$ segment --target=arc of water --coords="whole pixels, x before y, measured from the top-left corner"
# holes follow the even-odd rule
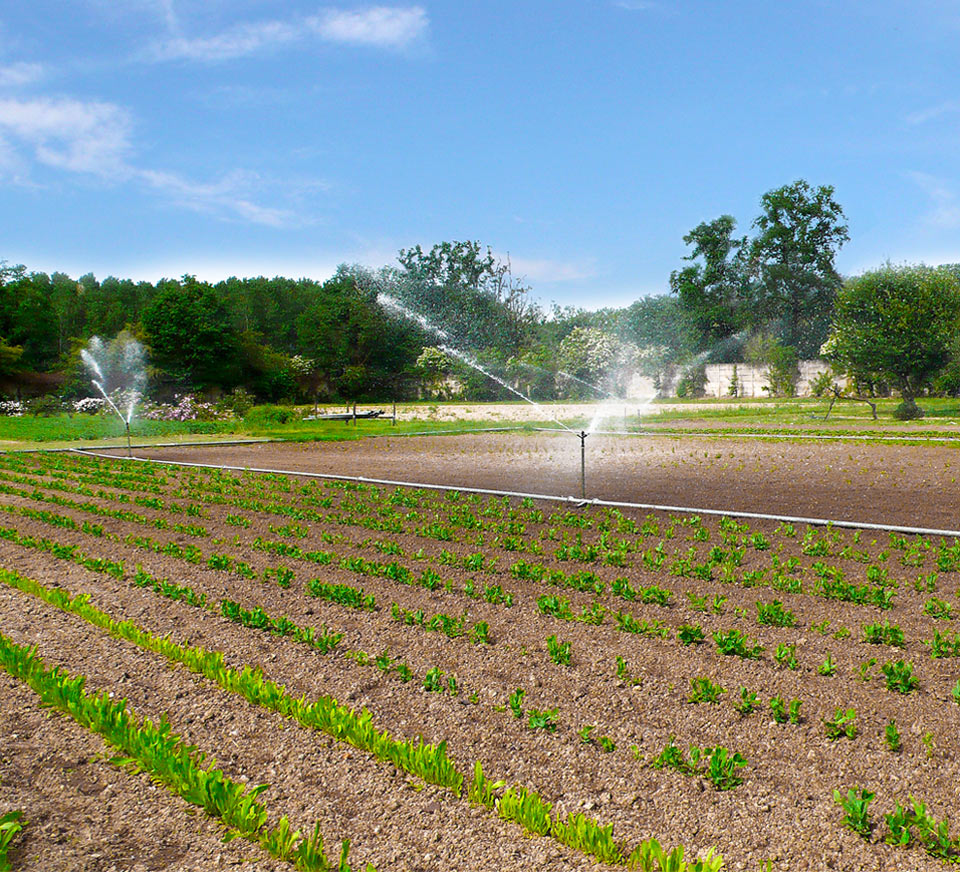
[[[425,329],[433,333],[441,339],[440,349],[454,356],[472,368],[496,382],[509,391],[523,400],[544,412],[550,419],[572,434],[573,430],[553,415],[544,407],[508,384],[502,379],[487,370],[468,354],[450,344],[453,340],[446,331],[433,324],[423,316],[410,310],[394,298],[388,294],[380,292],[378,298],[385,306],[418,323]]]

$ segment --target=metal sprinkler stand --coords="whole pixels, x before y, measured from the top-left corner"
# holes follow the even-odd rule
[[[585,440],[589,434],[585,431],[581,431],[578,435],[581,441],[581,498],[586,500],[585,481]]]
[[[126,430],[126,434],[128,446],[128,458],[132,458],[132,448],[131,441],[130,424],[128,420],[124,420]]]

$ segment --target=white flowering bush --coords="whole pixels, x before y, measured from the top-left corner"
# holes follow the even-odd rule
[[[153,404],[144,407],[139,416],[148,420],[165,421],[207,421],[228,420],[234,417],[231,411],[224,409],[218,409],[216,405],[198,400],[193,394],[176,395],[172,404]]]
[[[22,402],[14,400],[0,400],[0,415],[7,416],[21,416],[24,412],[24,407]]]
[[[96,397],[84,397],[84,398],[74,401],[72,405],[75,412],[83,414],[94,414],[100,411],[105,404],[105,399]]]

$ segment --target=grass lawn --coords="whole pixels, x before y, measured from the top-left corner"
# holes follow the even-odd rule
[[[672,398],[646,405],[642,417],[634,413],[642,405],[635,401],[623,404],[598,423],[598,429],[692,434],[698,432],[843,435],[960,436],[960,399],[934,398],[919,401],[926,417],[903,423],[891,417],[899,399],[877,399],[878,420],[873,420],[869,406],[862,402],[837,402],[827,420],[828,401],[814,398],[770,399],[766,398],[677,400]],[[352,440],[368,436],[444,432],[496,427],[513,428],[558,427],[559,421],[577,431],[588,428],[596,407],[588,404],[544,404],[540,407],[519,403],[398,403],[398,419],[395,426],[389,417],[348,421],[277,420],[272,407],[256,407],[245,419],[226,421],[155,421],[135,418],[130,429],[134,443],[145,443],[260,438],[294,441]],[[0,450],[126,444],[124,425],[113,415],[60,414],[47,416],[0,417]],[[343,411],[342,405],[329,410]]]

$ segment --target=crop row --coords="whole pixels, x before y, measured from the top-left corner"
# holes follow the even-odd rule
[[[117,637],[159,654],[211,680],[227,691],[239,694],[252,703],[280,713],[305,727],[322,731],[337,740],[346,742],[423,780],[446,788],[459,798],[465,778],[447,755],[445,741],[435,745],[393,739],[387,732],[374,728],[370,712],[358,714],[329,696],[312,702],[289,695],[284,687],[265,678],[261,670],[245,666],[241,670],[227,666],[223,654],[198,647],[179,644],[166,637],[159,637],[129,621],[118,621],[91,605],[87,596],[73,596],[61,588],[49,588],[16,572],[0,569],[0,581],[39,598],[60,609],[79,617]],[[643,842],[631,851],[618,845],[617,859],[610,859],[611,829],[583,816],[572,816],[565,830],[547,833],[573,848],[599,857],[601,851],[605,860],[640,869],[657,867],[641,865],[645,857],[656,857],[658,847]],[[487,786],[487,795],[495,797],[494,806],[503,818],[515,820],[534,832],[533,817],[522,810],[512,809],[512,798],[519,793],[536,801],[542,809],[550,806],[535,793],[517,785],[496,797],[500,787]],[[720,869],[719,858],[708,859],[675,868],[713,871]],[[235,804],[245,810],[251,808],[256,796],[241,796]],[[258,834],[266,818],[264,814],[255,816],[259,826],[250,831]],[[94,699],[109,702],[109,694],[101,693]],[[682,859],[682,847],[671,854]]]
[[[227,839],[238,836],[259,844],[273,856],[290,862],[305,872],[324,872],[333,868],[325,855],[323,837],[318,823],[308,837],[292,831],[285,815],[273,829],[267,827],[268,809],[258,797],[268,786],[261,785],[251,789],[226,777],[212,760],[172,732],[165,716],[156,724],[147,719],[138,719],[124,700],[114,702],[107,690],[91,695],[84,690],[85,677],[71,677],[59,669],[47,669],[34,648],[17,645],[0,632],[0,667],[35,691],[45,707],[54,708],[70,716],[82,726],[99,734],[124,756],[118,762],[143,769],[189,803],[202,807],[206,813],[221,820],[227,829]],[[343,840],[338,871],[348,872],[349,840]]]
[[[0,528],[0,536],[28,547],[37,547],[63,559],[70,559],[96,571],[103,571],[119,578],[124,573],[122,563],[88,556],[74,546],[62,546],[48,540],[21,536],[9,528]],[[456,618],[441,614],[428,618],[420,611],[403,610],[395,602],[390,609],[394,618],[402,623],[438,630],[453,638],[466,633],[463,616]],[[375,608],[374,598],[346,585],[329,584],[315,579],[307,584],[307,593],[349,606]],[[764,649],[736,629],[716,632],[713,637],[720,653],[750,659],[759,658]],[[913,664],[902,660],[885,663],[882,668],[888,689],[909,694],[919,683],[913,674]],[[274,627],[301,639],[313,638],[313,628],[299,628],[286,618],[269,619],[259,606],[247,611],[238,604],[228,606],[220,605],[233,613],[257,616],[246,620],[272,621]],[[666,637],[671,631],[659,622],[638,621],[629,614],[621,612],[616,615],[619,630],[644,635]],[[952,638],[936,631],[933,639],[928,641],[933,658],[960,652],[960,638],[955,633]],[[865,640],[888,644],[898,641],[897,628],[886,623],[863,627]],[[569,606],[556,598],[542,597],[539,608],[546,614],[573,619]],[[796,670],[795,646],[780,644],[774,660],[781,666]],[[695,644],[703,641],[703,634],[698,625],[684,625],[676,632],[682,644]],[[188,598],[192,592],[171,586],[168,581],[153,580],[153,585],[172,598]],[[473,642],[490,643],[489,626],[481,620],[468,634]],[[769,623],[789,623],[782,609],[760,610]],[[602,623],[604,611],[595,604],[593,609],[579,618],[590,623]],[[816,671],[829,677],[835,670],[827,659]],[[872,659],[861,667],[861,680],[869,680],[868,669],[877,662]],[[953,701],[960,701],[960,681],[951,693]],[[321,644],[329,644],[326,635],[322,632],[319,638]],[[138,568],[137,582],[143,571]],[[433,689],[427,680],[425,687]]]

